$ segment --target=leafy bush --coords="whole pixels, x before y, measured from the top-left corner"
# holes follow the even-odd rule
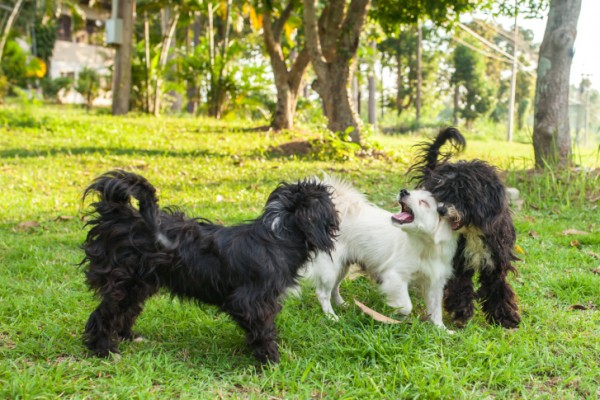
[[[9,40],[5,46],[3,57],[1,61],[1,68],[10,86],[26,86],[27,64],[27,55],[15,41]]]
[[[46,62],[51,58],[55,43],[58,35],[57,26],[52,20],[47,23],[42,25],[41,21],[37,21],[34,27],[35,36],[36,44],[36,48],[37,56]]]
[[[66,77],[58,77],[53,79],[48,76],[40,81],[40,83],[43,91],[44,99],[56,102],[60,102],[58,96],[59,92],[63,89],[68,90],[72,86],[73,82],[72,78]]]
[[[93,100],[98,96],[100,89],[100,75],[93,68],[85,67],[79,74],[76,85],[74,89],[84,97],[86,108],[91,109],[93,104]]]
[[[315,159],[322,160],[335,160],[339,161],[352,160],[353,158],[360,157],[388,158],[389,156],[382,148],[378,142],[373,139],[371,132],[369,132],[367,127],[363,127],[363,141],[360,143],[353,142],[350,135],[354,128],[350,127],[344,132],[332,132],[326,129],[321,138],[313,139],[310,143],[313,150],[311,154]]]

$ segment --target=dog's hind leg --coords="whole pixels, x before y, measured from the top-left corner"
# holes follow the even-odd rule
[[[499,324],[505,328],[517,328],[521,320],[514,290],[506,280],[507,270],[500,266],[496,268],[487,268],[482,270],[479,277],[481,285],[477,294],[482,304],[482,308],[488,322]]]
[[[389,270],[377,279],[381,280],[379,287],[381,291],[386,297],[388,305],[396,309],[401,314],[406,316],[410,314],[413,308],[408,289],[408,281],[393,271]]]
[[[333,262],[329,259],[329,255],[322,253],[314,261],[311,267],[316,290],[316,295],[324,313],[333,320],[337,321],[339,319],[334,310],[331,301],[333,296],[333,302],[339,305],[345,302],[339,293],[339,285],[346,275],[347,269],[341,263],[339,255],[333,254]]]
[[[102,357],[106,357],[111,353],[118,353],[118,344],[121,339],[133,339],[134,335],[132,331],[132,327],[137,317],[142,310],[144,300],[156,291],[147,288],[135,287],[130,287],[127,289],[119,289],[105,294],[101,303],[90,316],[86,325],[84,335],[84,343],[95,355]]]
[[[473,281],[474,269],[470,266],[468,266],[465,257],[465,239],[461,236],[453,263],[453,275],[446,284],[444,294],[444,307],[452,316],[453,321],[459,325],[464,326],[473,315],[475,309],[474,302],[476,295],[473,286]]]

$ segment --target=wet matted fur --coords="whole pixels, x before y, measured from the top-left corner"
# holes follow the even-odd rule
[[[455,128],[447,128],[439,133],[434,140],[420,145],[421,152],[419,160],[411,167],[411,171],[416,173],[417,186],[431,192],[437,200],[454,207],[459,213],[460,223],[455,227],[461,235],[453,264],[454,274],[446,286],[444,304],[457,323],[464,324],[471,318],[474,312],[474,301],[477,297],[481,303],[483,311],[488,321],[499,324],[506,328],[513,328],[518,326],[521,320],[514,290],[507,281],[507,273],[517,271],[512,263],[518,259],[514,253],[516,234],[504,186],[495,167],[481,160],[449,162],[452,152],[440,153],[441,147],[448,142],[453,145],[454,151],[459,152],[465,148],[466,142],[461,133]],[[480,288],[475,292],[473,286],[473,275],[479,271]]]
[[[339,226],[338,216],[333,204],[329,186],[308,179],[294,184],[281,183],[269,196],[262,216],[248,223],[229,227],[215,225],[204,219],[192,219],[177,211],[159,209],[154,187],[142,176],[119,170],[100,175],[86,190],[83,198],[95,192],[99,199],[91,205],[95,217],[87,223],[91,228],[83,245],[85,270],[88,286],[100,296],[101,303],[89,317],[84,336],[86,346],[98,356],[106,356],[111,352],[116,353],[119,340],[133,338],[132,327],[146,300],[164,286],[174,296],[217,306],[246,331],[248,342],[259,362],[278,362],[279,356],[276,340],[275,318],[281,308],[279,297],[297,282],[299,268],[318,252],[330,252],[334,246],[334,238]],[[139,201],[139,210],[131,205],[132,197]]]

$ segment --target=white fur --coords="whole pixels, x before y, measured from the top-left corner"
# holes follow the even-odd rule
[[[346,183],[326,176],[323,182],[333,187],[333,201],[340,215],[341,224],[336,246],[331,256],[321,252],[307,267],[304,275],[315,283],[317,296],[324,312],[336,320],[338,319],[332,307],[331,298],[337,306],[345,303],[339,292],[339,286],[352,263],[357,263],[365,268],[366,272],[379,283],[380,290],[386,297],[388,305],[395,308],[404,315],[408,315],[413,307],[408,291],[409,284],[415,283],[421,288],[431,320],[437,326],[444,327],[442,319],[442,305],[443,289],[452,272],[452,260],[456,249],[458,234],[453,231],[447,219],[440,216],[437,210],[438,205],[429,192],[423,191],[412,191],[404,200],[414,213],[415,217],[413,222],[401,225],[393,222],[391,213],[375,206],[367,201],[366,197]]]

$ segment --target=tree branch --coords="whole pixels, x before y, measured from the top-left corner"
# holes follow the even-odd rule
[[[306,46],[311,60],[317,76],[321,75],[323,77],[326,72],[326,61],[323,55],[320,42],[316,12],[316,0],[304,0],[304,19],[306,42]]]
[[[293,10],[296,5],[296,0],[290,0],[288,4],[282,12],[279,18],[277,19],[273,28],[273,34],[277,41],[280,41],[281,32],[285,24],[289,18]]]
[[[285,63],[281,46],[279,36],[276,36],[272,26],[271,12],[266,6],[263,11],[263,25],[265,46],[270,57],[272,67],[277,74],[283,72],[287,75],[287,66]]]
[[[306,69],[310,61],[309,53],[306,47],[303,47],[290,69],[288,81],[291,89],[296,92],[300,86]]]
[[[340,37],[339,45],[341,52],[340,56],[350,59],[355,55],[358,48],[360,35],[372,0],[352,0],[349,6],[346,16],[342,25],[343,29],[342,33]]]

